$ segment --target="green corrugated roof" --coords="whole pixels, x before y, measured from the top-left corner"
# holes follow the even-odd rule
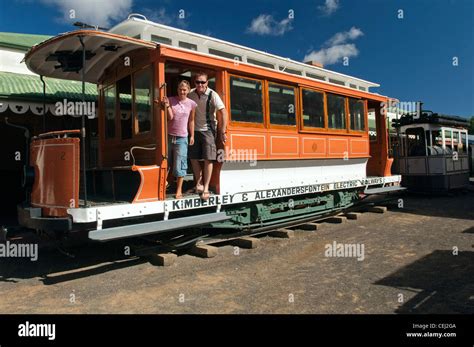
[[[16,33],[0,32],[0,47],[5,47],[27,51],[34,45],[46,40],[53,36],[47,35],[42,35],[24,34]]]
[[[0,72],[0,99],[24,100],[33,101],[43,101],[43,85],[39,76],[5,72]],[[66,98],[69,101],[82,100],[82,83],[78,81],[63,80],[45,77],[46,87],[46,101],[51,102],[61,101]],[[97,101],[97,89],[96,84],[86,83],[85,91],[86,95],[86,101]]]

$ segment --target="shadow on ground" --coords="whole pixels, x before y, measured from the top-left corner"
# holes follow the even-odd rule
[[[433,314],[440,313],[453,313],[474,314],[474,252],[465,251],[453,256],[453,251],[438,250],[416,261],[375,283],[375,284],[393,287],[403,289],[410,289],[419,291],[419,293],[396,310],[396,313],[428,313]]]
[[[122,243],[108,243],[106,244],[90,244],[73,248],[68,250],[73,256],[62,253],[58,250],[54,249],[40,249],[38,253],[38,261],[32,261],[28,258],[7,258],[1,259],[0,266],[0,282],[18,282],[25,279],[38,278],[46,285],[48,285],[96,275],[125,267],[132,266],[146,262],[146,259],[127,256],[124,253],[124,248]]]
[[[456,191],[448,194],[440,195],[417,194],[409,193],[401,194],[394,199],[391,203],[387,205],[392,212],[399,212],[419,215],[470,220],[474,220],[474,191]],[[402,199],[403,207],[399,207],[399,199]]]

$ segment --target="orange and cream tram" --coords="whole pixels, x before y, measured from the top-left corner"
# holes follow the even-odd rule
[[[357,202],[364,193],[397,190],[401,176],[391,174],[392,159],[388,155],[388,143],[384,105],[389,104],[389,98],[368,90],[376,84],[309,64],[294,61],[227,42],[158,24],[136,16],[131,16],[108,32],[81,30],[59,35],[33,47],[25,56],[28,68],[38,75],[96,83],[99,91],[99,141],[97,166],[86,167],[84,158],[90,154],[85,144],[87,138],[84,129],[52,131],[31,139],[29,171],[33,173],[30,200],[18,208],[20,224],[31,229],[64,233],[78,231],[85,232],[91,240],[103,241],[209,226],[236,230],[275,225],[343,210]],[[166,192],[167,168],[167,128],[164,110],[155,101],[175,92],[179,79],[190,79],[197,71],[206,71],[211,87],[220,95],[228,111],[227,142],[221,149],[222,159],[215,163],[211,184],[212,195],[207,201],[194,194],[177,200]],[[369,110],[376,114],[377,137],[369,140],[367,115]]]

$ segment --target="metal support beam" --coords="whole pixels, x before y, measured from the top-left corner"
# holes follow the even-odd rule
[[[108,228],[105,228],[101,230],[94,230],[89,232],[89,239],[99,241],[106,241],[147,235],[181,229],[188,229],[194,227],[206,225],[211,223],[224,221],[231,218],[224,212],[210,214],[186,217],[160,221]]]

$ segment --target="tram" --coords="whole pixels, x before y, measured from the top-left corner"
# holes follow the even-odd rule
[[[29,199],[18,208],[19,223],[24,227],[61,236],[74,232],[84,232],[91,241],[106,241],[148,235],[158,235],[191,228],[222,228],[234,231],[282,224],[344,210],[356,203],[366,194],[398,190],[401,176],[391,174],[392,159],[388,154],[387,122],[383,110],[391,98],[369,91],[378,84],[325,69],[319,65],[299,62],[228,42],[152,22],[140,15],[132,15],[109,31],[79,30],[55,36],[33,47],[24,57],[28,69],[42,76],[96,83],[99,91],[98,115],[99,139],[97,165],[87,166],[88,149],[85,128],[52,131],[33,137],[30,142],[30,158],[25,169]],[[211,183],[212,194],[207,201],[193,194],[177,199],[165,191],[168,171],[167,144],[167,121],[164,110],[155,100],[172,95],[181,79],[190,79],[198,71],[207,72],[210,87],[219,94],[228,112],[227,143],[216,144],[223,154],[223,159],[215,163]],[[376,115],[377,137],[368,139],[368,111]],[[250,162],[242,160],[242,153],[255,155]]]
[[[444,115],[420,110],[416,113],[407,113],[394,123],[399,130],[400,144],[396,158],[396,164],[398,171],[402,176],[402,185],[415,192],[436,193],[446,192],[457,189],[467,188],[469,184],[470,169],[469,171],[468,120],[460,117]]]

